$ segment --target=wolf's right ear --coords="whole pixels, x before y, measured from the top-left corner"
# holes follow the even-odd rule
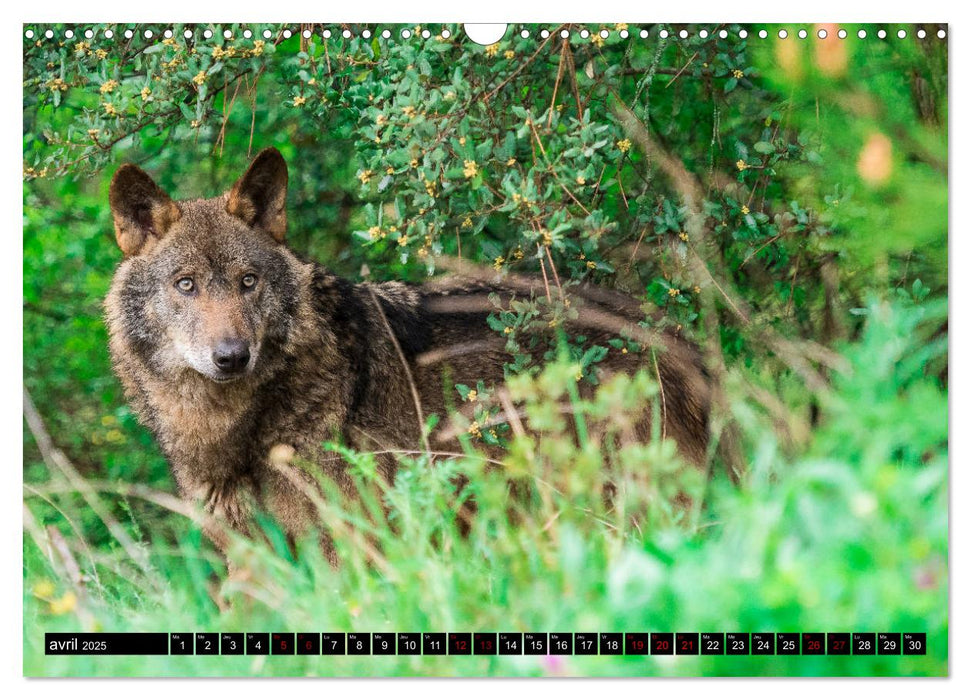
[[[142,170],[133,164],[124,164],[115,174],[110,184],[109,201],[114,221],[117,244],[126,257],[139,254],[150,239],[161,239],[181,215],[179,208],[163,190]]]
[[[288,181],[288,172],[285,160],[277,149],[270,147],[260,151],[246,172],[234,185],[228,195],[226,207],[227,212],[241,219],[251,226],[261,228],[267,232],[278,242],[284,242],[287,225],[286,198]]]

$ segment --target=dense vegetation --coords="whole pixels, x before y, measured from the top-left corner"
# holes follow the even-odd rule
[[[49,27],[24,40],[24,497],[25,671],[31,674],[780,674],[943,674],[947,666],[947,47],[931,27],[922,39],[908,25],[907,37],[828,33],[761,38],[758,27],[702,27],[616,26],[515,27],[495,46],[475,46],[458,27],[375,28],[248,26],[189,27],[140,26],[129,39],[124,27]],[[548,292],[490,320],[507,342],[510,396],[524,407],[531,433],[500,424],[464,435],[465,457],[402,456],[400,478],[382,497],[391,507],[330,501],[321,514],[340,542],[342,567],[331,569],[311,544],[291,553],[274,523],[264,522],[268,541],[235,544],[235,577],[200,532],[195,511],[179,503],[159,449],[129,411],[109,367],[100,305],[117,260],[106,194],[110,174],[121,161],[138,162],[176,197],[210,196],[226,190],[256,151],[272,144],[290,164],[290,245],[350,278],[419,280],[456,269],[483,275],[526,273],[544,276]],[[337,631],[715,631],[927,631],[927,657],[751,657],[388,658],[56,659],[42,656],[42,630],[294,631],[304,628]],[[645,301],[645,326],[666,326],[700,344],[718,386],[713,437],[732,448],[712,457],[707,475],[682,466],[669,441],[621,442],[613,455],[550,410],[563,400],[574,402],[574,422],[624,414],[658,399],[652,374],[604,383],[593,401],[579,402],[574,388],[609,349],[581,352],[577,338],[558,359],[534,356],[531,340],[573,313],[560,293],[582,279],[624,290]],[[453,476],[466,474],[480,511],[467,538],[458,534]],[[476,421],[485,427],[496,410],[493,386],[456,387],[456,400],[478,402]],[[375,483],[372,457],[346,452],[356,479]],[[509,447],[502,470],[487,469],[483,443]],[[530,498],[509,506],[509,476],[531,483]],[[678,507],[678,492],[691,494],[693,507]]]

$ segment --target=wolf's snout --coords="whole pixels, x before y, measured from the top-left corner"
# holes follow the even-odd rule
[[[250,359],[250,348],[247,342],[236,339],[220,341],[214,350],[212,356],[213,362],[218,369],[226,373],[238,373],[245,369]]]

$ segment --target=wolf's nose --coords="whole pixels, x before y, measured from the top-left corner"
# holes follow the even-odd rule
[[[250,353],[248,343],[240,340],[224,340],[219,343],[213,352],[212,358],[215,365],[222,371],[231,373],[238,372],[245,368],[249,361],[250,357]]]

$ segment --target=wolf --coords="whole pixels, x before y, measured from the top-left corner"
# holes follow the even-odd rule
[[[111,181],[109,199],[116,239],[122,255],[104,304],[112,365],[139,420],[150,429],[167,458],[183,499],[203,502],[206,509],[240,532],[249,534],[256,509],[270,512],[292,538],[318,523],[309,490],[272,464],[280,450],[313,463],[348,496],[354,496],[354,484],[343,461],[327,457],[320,445],[337,437],[355,449],[382,451],[378,472],[392,482],[397,463],[390,453],[423,447],[422,423],[430,414],[445,415],[456,383],[501,386],[508,357],[501,335],[486,324],[496,298],[509,300],[522,291],[501,282],[453,278],[413,286],[399,282],[353,283],[296,254],[286,243],[288,169],[282,154],[270,147],[260,152],[228,192],[215,198],[175,201],[135,164],[121,165]],[[611,351],[600,365],[603,371],[632,373],[647,367],[659,378],[664,402],[663,427],[689,462],[705,464],[712,385],[696,348],[671,334],[658,334],[655,353]],[[619,318],[632,328],[645,317],[636,299],[615,292],[585,286],[572,293],[581,307],[576,324],[590,343],[604,343],[618,332],[603,318]],[[214,530],[207,533],[222,548],[229,544],[226,533]],[[440,439],[434,447],[444,450],[455,435]]]

